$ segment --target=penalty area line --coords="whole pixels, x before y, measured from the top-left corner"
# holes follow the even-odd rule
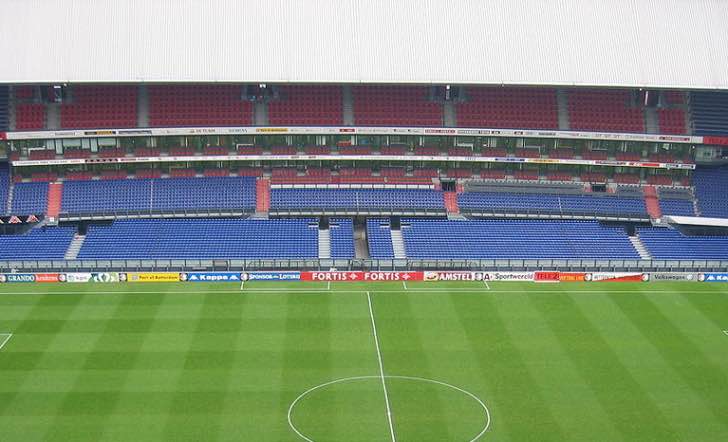
[[[13,335],[12,333],[0,333],[0,336],[5,336],[5,338],[0,345],[0,351],[10,339]]]

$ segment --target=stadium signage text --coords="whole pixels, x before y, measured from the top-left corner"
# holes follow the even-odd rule
[[[248,281],[294,281],[301,280],[301,272],[250,272],[242,274],[242,279]]]
[[[194,282],[237,282],[241,281],[241,276],[239,273],[225,272],[218,272],[214,273],[179,273],[179,281]]]
[[[177,273],[127,273],[126,276],[126,280],[130,282],[176,282],[180,281],[180,275]]]
[[[377,282],[400,281],[423,281],[423,272],[363,272],[359,271],[345,272],[309,272],[301,272],[300,276],[302,281],[338,282]]]
[[[423,280],[431,282],[440,281],[482,281],[490,279],[488,274],[481,272],[436,272],[426,271],[423,275]]]
[[[699,280],[705,282],[728,282],[728,273],[706,273],[699,275]]]

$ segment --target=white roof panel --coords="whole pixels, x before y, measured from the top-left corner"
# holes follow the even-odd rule
[[[4,0],[0,17],[0,83],[95,82],[314,82],[429,83],[634,86],[689,88],[728,88],[728,1],[713,0],[423,0]]]

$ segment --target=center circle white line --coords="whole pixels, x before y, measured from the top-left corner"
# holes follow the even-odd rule
[[[431,383],[450,388],[466,395],[475,401],[482,409],[485,417],[484,426],[480,432],[467,442],[477,442],[488,430],[491,423],[491,417],[489,409],[483,401],[474,394],[457,386],[440,381],[426,378],[411,376],[385,375],[386,379],[398,379]],[[287,414],[288,425],[299,437],[308,442],[316,442],[304,434],[297,428],[293,422],[292,414],[295,407],[301,400],[314,391],[336,384],[361,380],[380,379],[380,376],[368,375],[370,376],[360,376],[343,378],[330,381],[310,388],[299,395],[290,405]]]

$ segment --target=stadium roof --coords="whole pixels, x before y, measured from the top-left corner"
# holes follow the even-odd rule
[[[711,0],[417,0],[4,0],[0,17],[0,83],[109,82],[271,82],[424,83],[624,86],[728,89],[728,1]]]

